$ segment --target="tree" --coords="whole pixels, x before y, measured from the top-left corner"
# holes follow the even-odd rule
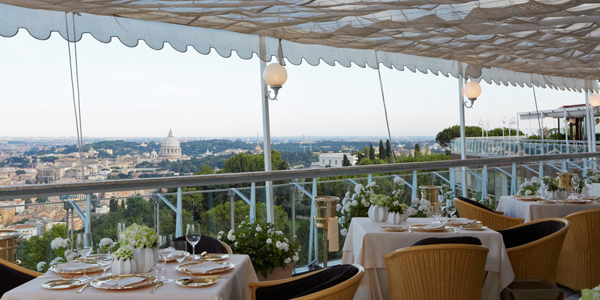
[[[38,197],[35,202],[38,203],[45,203],[47,202],[47,198],[45,197]]]
[[[194,175],[207,175],[214,174],[214,169],[209,166],[205,165],[204,165],[200,168],[200,172],[194,173]]]
[[[391,158],[392,156],[392,150],[393,152],[390,140],[388,140],[390,139],[386,140],[386,156],[387,158]]]
[[[118,210],[118,204],[116,199],[112,198],[109,202],[109,212],[117,212]]]
[[[386,157],[386,151],[383,143],[381,139],[379,142],[379,151],[378,158],[384,160]]]
[[[450,142],[454,139],[460,136],[460,126],[454,125],[443,130],[436,135],[436,142],[440,144],[440,146],[445,147],[449,146]],[[465,137],[476,137],[481,136],[482,132],[481,128],[477,126],[465,126]]]
[[[347,156],[345,155],[344,154],[342,166],[351,166],[351,164]]]
[[[375,160],[375,153],[372,143],[370,143],[369,152],[369,158],[371,161]]]
[[[25,174],[26,172],[23,170],[18,170],[14,173],[17,175]]]

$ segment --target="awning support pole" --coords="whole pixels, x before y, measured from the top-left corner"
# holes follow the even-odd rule
[[[266,43],[265,36],[259,36],[260,73],[261,85],[262,106],[263,118],[264,152],[263,151],[264,157],[265,171],[268,172],[272,171],[271,154],[270,129],[269,104],[269,100],[267,96],[267,90],[268,88],[263,77],[264,70],[266,67]],[[274,223],[273,190],[272,181],[266,181],[265,184],[266,208],[267,222]]]
[[[461,160],[466,160],[466,144],[465,121],[465,115],[464,108],[465,110],[464,102],[462,76],[462,63],[459,62],[459,70],[458,81],[459,97],[460,119],[460,128],[461,150]],[[466,167],[462,167],[461,177],[462,181],[462,197],[468,197],[467,188],[467,176]]]

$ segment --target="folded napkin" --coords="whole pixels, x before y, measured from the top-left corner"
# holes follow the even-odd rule
[[[421,229],[430,230],[440,229],[444,228],[444,225],[442,224],[431,224],[421,227]]]
[[[196,274],[200,274],[219,269],[228,268],[222,264],[218,264],[211,261],[207,261],[209,262],[206,262],[190,266],[186,266],[185,269],[190,272]]]
[[[451,221],[455,224],[469,224],[474,222],[477,220],[473,220],[466,218],[455,218]],[[449,223],[450,223],[450,220],[446,221]]]
[[[70,272],[83,270],[84,268],[89,269],[98,266],[95,264],[73,263],[64,263],[62,264],[58,264],[57,266],[59,270]]]
[[[118,280],[112,281],[107,281],[102,283],[103,286],[118,287],[123,287],[138,283],[143,281],[147,279],[148,278],[136,277],[129,277]]]

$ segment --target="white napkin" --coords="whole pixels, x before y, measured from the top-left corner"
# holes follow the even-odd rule
[[[223,265],[215,263],[211,261],[209,261],[203,263],[185,267],[186,270],[192,273],[196,274],[200,274],[208,272],[213,270],[225,268],[227,267]]]
[[[445,226],[442,224],[430,224],[422,227],[421,228],[426,230],[439,229],[443,228]]]
[[[128,277],[123,279],[112,281],[107,281],[102,283],[102,285],[106,286],[115,287],[123,287],[141,282],[147,279],[148,278],[136,277]]]
[[[62,264],[58,264],[57,266],[59,270],[70,272],[83,270],[85,265],[86,270],[98,266],[95,264],[73,263],[64,263]]]
[[[465,218],[455,218],[451,221],[454,223],[459,224],[469,224],[474,222],[477,220],[473,220]],[[450,220],[448,220],[447,223],[450,223]]]
[[[339,246],[338,225],[338,218],[336,217],[331,217],[333,218],[328,218],[328,235],[327,239],[329,240],[329,252],[334,252],[339,250]]]

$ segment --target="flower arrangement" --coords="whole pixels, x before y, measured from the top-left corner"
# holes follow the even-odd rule
[[[540,188],[540,183],[538,177],[533,177],[532,176],[531,181],[526,181],[520,185],[519,194],[520,195],[524,195],[528,196],[531,195],[535,195]]]
[[[121,234],[118,242],[121,247],[126,246],[130,246],[135,249],[138,248],[149,248],[157,246],[158,235],[154,230],[148,227],[143,225],[139,225],[134,223],[125,229]]]
[[[580,300],[592,300],[599,299],[600,297],[600,285],[592,289],[582,289],[581,292],[581,296]]]
[[[390,197],[380,194],[373,194],[369,196],[368,200],[370,204],[381,207],[387,207],[390,202]]]
[[[590,183],[600,183],[600,171],[599,169],[587,168],[585,171],[585,177],[589,184]]]
[[[110,249],[116,244],[112,239],[108,238],[102,238],[100,242],[98,246],[100,246],[98,247],[104,251],[106,251]]]
[[[224,232],[219,232],[217,239],[226,243],[231,247],[233,253],[242,254],[248,254],[256,271],[261,273],[265,277],[277,267],[286,268],[289,263],[299,261],[300,242],[296,240],[290,242],[281,231],[275,231],[275,227],[272,223],[260,222],[256,221],[252,223],[247,215],[245,219],[235,230],[229,230],[224,240]]]
[[[397,213],[402,214],[406,212],[409,208],[409,206],[405,204],[401,203],[397,200],[388,204],[388,212],[393,213]]]
[[[442,184],[441,189],[441,191],[440,189],[442,195],[446,200],[450,200],[454,198],[455,197],[454,192],[450,187],[448,184]]]
[[[370,196],[376,194],[380,191],[379,187],[373,182],[364,188],[362,184],[357,184],[354,189],[355,193],[351,195],[349,191],[346,193],[341,205],[337,205],[336,209],[341,215],[338,220],[341,228],[340,233],[341,235],[346,236],[348,228],[353,217],[366,217],[371,204],[370,200]]]
[[[118,249],[112,254],[112,257],[119,260],[133,259],[134,258],[134,254],[135,248],[129,245],[124,245],[126,246],[122,246]]]
[[[566,190],[566,188],[558,186],[558,182],[556,178],[548,176],[543,176],[541,179],[542,183],[549,189],[547,190],[552,192],[557,191],[561,191]]]
[[[48,263],[45,261],[40,261],[36,266],[37,271],[41,272],[45,272],[51,267],[55,265],[60,263],[64,263],[66,257],[66,261],[71,261],[76,258],[79,254],[68,249],[71,247],[72,241],[68,238],[57,237],[50,243],[50,247],[54,253],[54,259]]]
[[[66,251],[70,251],[67,249],[70,248],[71,242],[72,241],[68,238],[64,238],[58,237],[52,241],[50,245],[56,257],[64,257]]]
[[[409,208],[409,212],[412,212],[408,215],[411,217],[430,217],[431,215],[432,207],[431,202],[425,199],[413,198],[412,201],[414,207]],[[413,208],[417,206],[417,209]]]

